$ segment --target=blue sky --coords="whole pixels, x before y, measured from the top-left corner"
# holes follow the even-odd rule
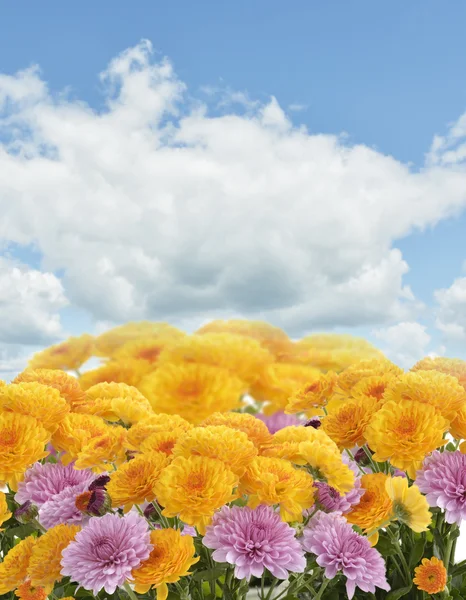
[[[53,96],[67,88],[70,100],[88,104],[97,111],[104,109],[105,94],[97,77],[118,54],[147,38],[153,44],[155,62],[167,55],[177,76],[187,87],[189,96],[211,103],[206,87],[245,93],[249,99],[266,104],[273,95],[295,125],[305,125],[311,134],[347,134],[345,145],[362,144],[417,170],[422,168],[434,134],[445,135],[450,124],[455,122],[466,110],[466,55],[463,42],[466,4],[458,0],[445,4],[432,1],[377,3],[365,0],[356,3],[296,1],[288,4],[275,1],[200,2],[139,2],[135,4],[103,0],[98,3],[83,2],[76,4],[53,1],[27,4],[15,3],[4,3],[0,11],[0,73],[11,76],[36,63]],[[392,246],[400,249],[410,271],[402,277],[418,300],[432,307],[434,290],[451,287],[455,279],[464,276],[466,218],[462,204],[457,217],[435,221],[424,232],[392,237]],[[70,291],[77,276],[70,272],[63,291],[70,301],[59,309],[64,330],[75,333],[106,319],[93,313],[87,300],[80,305],[81,293]],[[35,252],[18,237],[7,242],[14,257],[34,269],[62,274],[67,269],[57,258],[43,262],[44,247]],[[428,327],[431,340],[427,349],[434,352],[445,343],[449,353],[462,354],[463,339],[444,340],[434,325],[434,314],[428,310],[415,317],[400,320],[415,320]],[[338,328],[370,336],[377,323],[364,324],[359,321],[351,329],[339,323]],[[228,105],[229,113],[241,112],[242,106]],[[380,322],[380,328],[396,322]]]

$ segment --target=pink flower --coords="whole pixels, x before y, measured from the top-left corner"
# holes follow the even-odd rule
[[[383,558],[376,549],[371,547],[369,541],[364,537],[356,533],[341,514],[318,512],[311,520],[308,526],[304,529],[302,544],[305,550],[316,555],[318,565],[325,568],[325,576],[329,579],[333,579],[340,570],[347,579],[346,586],[348,598],[352,600],[357,586],[364,592],[375,593],[376,586],[389,592],[390,588],[385,576],[385,564]]]
[[[431,507],[438,507],[445,510],[445,521],[451,524],[455,523],[460,525],[462,520],[466,519],[466,456],[459,451],[451,452],[446,451],[442,453],[435,451],[424,460],[421,470],[417,472],[416,483],[422,493],[426,494],[426,499]]]
[[[66,487],[59,493],[54,495],[40,507],[38,517],[40,524],[47,529],[49,529],[59,524],[70,524],[77,525],[81,524],[87,520],[85,515],[77,508],[75,503],[77,496],[86,491],[88,487],[87,481],[78,485]]]
[[[231,507],[225,506],[213,517],[212,525],[208,527],[203,540],[204,545],[214,549],[213,558],[219,562],[227,562],[235,565],[235,576],[239,579],[245,578],[249,580],[251,576],[261,577],[264,569],[268,569],[277,579],[287,579],[290,572],[303,572],[306,564],[302,547],[295,537],[295,530],[280,519],[279,515],[270,507],[261,505],[254,509],[235,506]]]
[[[143,560],[147,559],[152,549],[148,525],[145,519],[134,513],[129,513],[123,517],[113,514],[107,514],[102,517],[94,517],[90,519],[88,525],[77,534],[75,539],[63,550],[61,563],[62,567],[61,574],[70,578],[81,586],[97,595],[99,591],[103,589],[109,594],[113,594],[118,586],[122,586],[130,576],[133,569],[138,567]]]
[[[257,413],[255,416],[265,423],[269,430],[271,434],[273,434],[284,427],[300,425],[303,422],[294,415],[286,415],[283,411],[279,411],[269,416],[263,415],[265,414]]]

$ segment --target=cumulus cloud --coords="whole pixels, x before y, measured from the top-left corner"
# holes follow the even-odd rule
[[[275,98],[260,104],[242,93],[231,99],[248,107],[241,115],[226,101],[220,111],[190,96],[168,60],[154,62],[150,42],[144,41],[113,59],[100,78],[107,106],[99,112],[81,101],[51,94],[36,68],[0,77],[0,240],[22,244],[34,243],[43,256],[43,270],[61,274],[65,291],[72,304],[88,311],[98,321],[118,322],[142,318],[186,321],[226,315],[269,319],[293,334],[328,326],[380,325],[413,320],[421,307],[403,280],[409,268],[396,246],[397,239],[461,211],[466,203],[466,171],[461,164],[440,159],[449,149],[448,143],[435,142],[436,161],[431,157],[419,172],[364,145],[349,146],[342,136],[315,134],[293,125]]]
[[[405,368],[410,368],[419,360],[427,355],[427,348],[431,340],[431,336],[427,332],[426,327],[416,322],[401,322],[395,325],[373,331],[373,335],[382,342],[381,348],[387,356],[397,364]]]
[[[462,341],[466,340],[466,277],[460,277],[455,279],[451,286],[447,288],[436,290],[434,294],[437,305],[436,310],[436,327],[444,334],[445,338],[455,341]]]

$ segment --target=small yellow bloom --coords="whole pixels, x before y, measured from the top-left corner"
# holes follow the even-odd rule
[[[5,522],[11,518],[12,514],[8,509],[8,507],[5,493],[1,492],[0,493],[0,526]],[[0,531],[4,531],[1,528]]]
[[[195,549],[193,539],[190,535],[181,535],[180,531],[172,529],[152,530],[150,537],[150,542],[154,546],[148,558],[142,562],[140,566],[132,571],[132,575],[137,593],[146,593],[152,588],[157,589],[157,600],[166,600],[168,593],[167,583],[174,583],[184,576],[190,575],[189,568],[200,560],[195,555]]]
[[[430,594],[435,594],[444,590],[447,583],[447,571],[442,560],[439,559],[434,556],[430,559],[424,558],[419,566],[414,570],[415,576],[413,580],[418,589],[426,592]]]
[[[36,537],[28,536],[11,549],[0,564],[0,595],[6,594],[17,588],[26,579],[30,559],[33,547],[36,542]]]
[[[407,525],[415,532],[419,533],[427,530],[431,522],[432,517],[427,500],[422,494],[419,489],[415,484],[409,487],[409,481],[404,477],[393,477],[387,479],[385,486],[388,494],[393,503],[393,517],[397,520]]]
[[[52,586],[44,587],[41,586],[37,587],[32,586],[30,580],[25,580],[15,591],[15,595],[22,600],[46,600],[49,594],[53,590]]]
[[[43,586],[44,587],[52,586],[63,578],[61,574],[61,556],[62,552],[75,537],[80,529],[79,526],[60,524],[48,530],[45,534],[38,538],[32,549],[31,555],[28,568],[28,576],[31,581],[31,585],[35,587]]]
[[[220,461],[215,459],[202,456],[191,456],[187,458],[180,456],[172,461],[162,472],[154,488],[157,500],[164,508],[163,514],[168,517],[179,516],[181,520],[188,524],[196,527],[203,534],[215,511],[225,504],[237,498],[237,494],[234,490],[238,484],[238,477]]]
[[[279,505],[282,519],[289,522],[294,521],[302,521],[302,511],[314,505],[314,495],[313,478],[305,470],[295,468],[291,463],[284,459],[259,456],[254,459],[241,480],[240,489],[241,493],[248,494],[249,498],[248,505],[254,508],[261,504],[274,505]]]
[[[93,336],[85,334],[78,337],[71,337],[59,344],[55,345],[35,354],[32,358],[29,363],[30,368],[35,369],[43,368],[48,369],[73,370],[77,369],[91,357],[93,348],[94,340]]]
[[[308,412],[313,409],[324,406],[328,401],[332,395],[337,379],[337,374],[331,371],[326,373],[316,373],[313,379],[308,382],[289,398],[285,410],[286,414],[292,414],[300,412]]]
[[[246,433],[248,437],[254,444],[259,451],[269,446],[272,442],[272,436],[264,422],[250,414],[244,413],[228,412],[224,413],[216,412],[204,420],[200,426],[220,425],[224,425],[230,428]]]
[[[392,516],[393,510],[393,503],[386,489],[386,482],[389,478],[388,475],[381,473],[364,474],[361,479],[361,488],[365,491],[358,504],[354,505],[349,513],[345,515],[349,523],[359,526],[366,534],[380,527],[384,524],[388,524]]]
[[[316,479],[322,479],[342,494],[349,492],[354,486],[355,477],[353,472],[348,465],[343,462],[341,455],[330,452],[328,446],[316,440],[301,442],[299,448],[299,452],[315,474]]]
[[[142,443],[154,433],[163,432],[187,431],[191,429],[193,425],[178,415],[174,415],[162,413],[154,413],[145,417],[132,426],[128,431],[127,436],[127,443],[129,448],[133,450],[139,450]]]
[[[68,402],[72,410],[83,401],[85,396],[83,391],[77,378],[63,371],[55,369],[34,369],[28,368],[17,376],[12,382],[13,384],[35,382],[57,389],[62,397]]]
[[[322,422],[322,428],[334,442],[338,445],[341,450],[346,449],[350,449],[357,445],[362,446],[365,442],[365,431],[373,415],[377,409],[377,403],[375,399],[371,398],[363,399],[350,399],[343,402],[340,401],[330,402],[327,407],[327,414]]]
[[[167,455],[161,452],[153,452],[139,455],[127,462],[120,465],[117,470],[110,474],[110,481],[107,486],[107,490],[112,500],[112,505],[114,508],[123,507],[127,511],[134,505],[141,504],[145,501],[152,502],[155,498],[154,487],[159,478],[162,470],[171,462]]]

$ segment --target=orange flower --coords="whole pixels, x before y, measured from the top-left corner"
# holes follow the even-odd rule
[[[170,457],[173,453],[173,449],[179,439],[185,435],[186,431],[181,428],[170,429],[172,430],[161,431],[157,431],[151,434],[145,439],[141,443],[139,447],[140,451],[144,453],[147,452],[161,452]]]
[[[288,403],[285,409],[286,414],[291,414],[299,412],[308,412],[315,408],[324,406],[332,395],[336,383],[337,377],[336,373],[332,372],[326,373],[317,373],[314,378],[307,383],[302,388],[297,391],[288,399]]]
[[[113,353],[113,358],[118,361],[123,362],[130,359],[146,362],[154,368],[158,362],[160,355],[165,348],[170,348],[178,339],[182,340],[184,336],[162,335],[158,336],[152,336],[134,339],[126,342]]]
[[[435,594],[444,590],[447,582],[447,571],[442,560],[440,560],[434,556],[430,559],[424,558],[419,566],[414,570],[415,576],[413,580],[417,588],[430,594]]]
[[[223,425],[239,431],[243,431],[254,444],[259,451],[269,446],[272,442],[272,436],[264,422],[250,414],[244,413],[222,413],[216,412],[204,420],[200,426]]]
[[[42,368],[49,369],[76,370],[91,357],[93,348],[94,340],[93,336],[85,334],[78,337],[71,337],[59,344],[55,345],[35,354],[29,362],[29,366],[33,369],[38,369]]]
[[[365,399],[351,399],[343,402],[339,401],[329,403],[327,407],[327,415],[322,422],[322,427],[325,432],[341,449],[350,449],[357,445],[362,446],[365,442],[364,432],[377,408],[376,400],[367,398]]]
[[[6,594],[17,588],[26,579],[30,559],[34,545],[37,539],[29,535],[11,549],[0,564],[0,595]]]
[[[450,432],[453,437],[459,440],[466,439],[466,406],[459,409],[455,418],[450,425]]]
[[[382,473],[376,473],[363,475],[361,479],[361,488],[365,491],[358,504],[354,505],[351,511],[345,515],[349,523],[359,526],[366,533],[371,532],[390,520],[393,510],[393,503],[386,490],[386,481],[390,478]]]
[[[72,410],[84,400],[84,392],[81,387],[78,380],[74,377],[66,372],[54,369],[26,369],[15,378],[11,383],[16,383],[35,382],[57,389],[62,397],[68,402]]]
[[[377,402],[381,402],[384,396],[385,391],[387,388],[396,378],[391,372],[386,374],[369,376],[364,378],[353,386],[351,390],[351,397],[359,399],[373,399]]]
[[[22,600],[45,600],[53,587],[49,586],[46,588],[41,586],[37,587],[32,586],[30,580],[28,579],[19,586],[15,591],[15,595]]]

